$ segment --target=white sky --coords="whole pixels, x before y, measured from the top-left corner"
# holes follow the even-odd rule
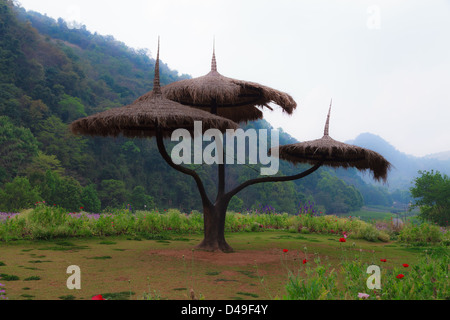
[[[316,139],[322,136],[330,99],[334,100],[329,134],[335,139],[342,141],[353,139],[361,133],[368,132],[379,135],[401,151],[416,156],[450,150],[450,1],[446,0],[371,0],[174,0],[18,0],[23,7],[49,16],[82,23],[89,31],[109,35],[133,48],[148,48],[153,54],[157,46],[157,36],[161,37],[161,60],[174,70],[196,77],[204,75],[210,71],[213,40],[215,36],[218,71],[225,76],[259,83],[291,94],[299,105],[292,116],[283,115],[280,108],[264,112],[265,118],[276,128],[280,127],[300,141]]]

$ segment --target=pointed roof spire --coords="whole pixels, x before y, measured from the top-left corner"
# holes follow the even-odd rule
[[[157,56],[155,64],[155,72],[154,79],[153,92],[156,94],[162,94],[160,84],[159,62],[159,58],[160,42],[160,38],[158,35],[158,47]]]
[[[326,122],[324,132],[324,136],[329,136],[329,124],[331,109],[332,104],[332,100],[331,98],[330,106]]]
[[[213,43],[213,53],[212,62],[211,71],[213,71],[217,72],[217,64],[215,54],[215,38],[214,36]]]

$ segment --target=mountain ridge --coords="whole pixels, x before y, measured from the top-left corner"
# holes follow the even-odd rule
[[[449,175],[450,173],[450,158],[443,157],[440,159],[437,157],[428,155],[426,156],[419,157],[402,152],[396,148],[386,140],[379,136],[368,132],[365,132],[358,135],[355,139],[346,141],[347,143],[370,149],[379,153],[387,159],[394,166],[388,175],[389,189],[408,189],[411,185],[411,181],[415,178],[419,176],[419,171],[426,171],[434,170]],[[450,156],[450,151],[444,151],[435,155]],[[367,182],[372,183],[368,178],[362,178]]]

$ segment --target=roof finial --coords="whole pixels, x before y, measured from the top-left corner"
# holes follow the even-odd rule
[[[157,94],[161,94],[160,80],[159,67],[159,58],[160,42],[160,38],[158,35],[158,47],[157,56],[155,64],[155,73],[154,78],[153,93]]]
[[[330,106],[326,122],[324,132],[324,136],[329,136],[329,124],[331,109],[332,104],[332,100],[331,98]]]
[[[215,37],[214,35],[213,42],[213,55],[212,62],[211,71],[216,71],[217,73],[217,64],[215,54]]]

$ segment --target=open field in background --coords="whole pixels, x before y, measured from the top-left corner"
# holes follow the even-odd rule
[[[403,210],[396,209],[391,207],[379,206],[363,206],[360,210],[338,215],[339,216],[352,216],[357,217],[364,221],[379,220],[389,220],[392,218],[401,220],[405,222],[410,221],[416,223],[420,222],[417,217],[419,211],[416,209],[410,212],[409,213],[407,209]]]

